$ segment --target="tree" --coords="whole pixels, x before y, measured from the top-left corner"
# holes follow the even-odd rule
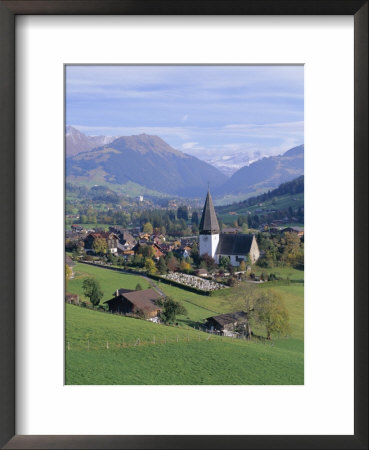
[[[145,264],[144,266],[148,273],[152,275],[156,274],[157,270],[154,261],[151,259],[146,259]]]
[[[213,267],[214,269],[216,264],[214,259],[211,256],[206,253],[207,254],[202,255],[201,258],[201,264],[199,265],[202,265],[202,263],[205,263],[206,267],[209,271],[213,269]]]
[[[182,260],[180,264],[180,271],[183,272],[187,273],[191,270],[191,266],[186,260]]]
[[[143,289],[141,285],[139,284],[141,283],[137,283],[136,287],[135,288],[136,291],[138,291]]]
[[[164,308],[160,315],[160,318],[164,323],[173,322],[175,321],[177,315],[186,315],[187,311],[183,305],[170,297],[166,297],[163,304]]]
[[[150,222],[146,222],[143,227],[143,232],[145,233],[152,234],[153,232],[153,227],[151,223]]]
[[[225,269],[226,268],[227,268],[230,263],[230,258],[227,256],[221,256],[219,262],[219,266]]]
[[[255,322],[253,313],[254,311],[254,305],[257,299],[258,295],[258,290],[254,285],[250,284],[245,284],[233,289],[233,294],[230,298],[230,300],[233,304],[233,310],[237,311],[241,310],[248,314],[247,315],[246,330],[247,338],[250,339],[252,333],[251,328]]]
[[[107,243],[105,239],[103,238],[95,238],[93,244],[93,249],[96,254],[105,254],[107,250]]]
[[[199,251],[198,244],[195,242],[192,247],[190,255],[194,262],[197,267],[200,263],[200,256]]]
[[[133,259],[132,264],[137,267],[142,267],[144,258],[143,257],[141,254],[136,254]]]
[[[68,282],[72,275],[72,269],[67,265],[69,264],[65,264],[65,285],[67,289]]]
[[[245,261],[241,261],[239,267],[239,271],[245,271],[246,269],[246,265]]]
[[[159,259],[158,264],[158,269],[159,273],[163,275],[167,273],[167,265],[163,256],[162,255]]]
[[[94,279],[89,277],[84,280],[82,285],[85,296],[89,298],[93,306],[97,306],[100,302],[101,299],[103,295],[103,293],[97,280]]]
[[[182,205],[184,206],[179,206],[177,210],[177,219],[182,219],[186,221],[188,220],[188,209],[186,205]]]
[[[248,226],[247,222],[244,222],[242,225],[242,232],[246,234],[247,232],[248,234]]]
[[[192,214],[191,219],[191,223],[193,224],[197,227],[199,224],[199,218],[197,210],[196,212],[195,210]]]
[[[265,326],[267,334],[267,339],[271,340],[271,334],[275,333],[283,335],[287,335],[290,333],[289,318],[288,310],[287,309],[280,294],[272,290],[263,290],[255,302],[253,314],[255,320],[259,323]]]
[[[177,258],[174,256],[173,256],[168,259],[167,264],[168,270],[172,271],[176,271],[178,269],[179,265]]]

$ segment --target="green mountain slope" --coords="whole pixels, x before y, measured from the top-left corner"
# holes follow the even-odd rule
[[[258,191],[272,189],[283,183],[291,180],[304,174],[304,145],[302,145],[291,149],[279,156],[266,157],[240,169],[231,176],[220,188],[215,190],[216,195],[243,194]]]

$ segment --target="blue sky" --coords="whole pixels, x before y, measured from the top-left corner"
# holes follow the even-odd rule
[[[245,153],[252,159],[267,155],[280,154],[292,147],[303,143],[304,129],[304,66],[259,66],[66,66],[66,124],[74,126],[84,133],[92,135],[130,135],[144,133],[158,135],[175,148],[204,159],[237,153]]]

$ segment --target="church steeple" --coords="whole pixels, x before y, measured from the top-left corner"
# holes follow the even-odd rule
[[[218,234],[220,230],[213,203],[211,195],[209,190],[208,190],[199,227],[200,234]]]

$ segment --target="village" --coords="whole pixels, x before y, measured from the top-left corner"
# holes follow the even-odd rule
[[[73,224],[66,232],[66,264],[68,268],[68,276],[71,280],[74,275],[73,269],[76,263],[89,265],[144,277],[149,281],[150,286],[147,290],[136,286],[135,290],[120,286],[110,286],[113,297],[102,304],[95,303],[100,311],[148,320],[157,323],[169,323],[165,318],[166,295],[158,286],[163,283],[205,296],[211,296],[214,292],[228,289],[239,285],[244,282],[256,284],[275,280],[276,277],[263,271],[259,275],[255,274],[256,264],[265,258],[265,251],[260,251],[255,233],[243,233],[239,229],[230,227],[220,230],[211,195],[208,190],[198,230],[199,234],[178,239],[170,239],[162,233],[154,232],[148,223],[142,228],[125,229],[118,226],[109,226],[108,231],[101,229],[86,230],[81,224]],[[204,322],[195,324],[204,331],[232,337],[248,335],[247,316],[246,311],[229,311],[224,314],[209,316]],[[287,227],[278,233],[287,236],[293,235],[298,240],[302,238],[301,230]],[[71,304],[80,305],[79,295],[66,292],[66,301]],[[176,314],[180,313],[180,305],[176,299],[172,299],[179,309],[172,314],[171,322],[175,323]]]

